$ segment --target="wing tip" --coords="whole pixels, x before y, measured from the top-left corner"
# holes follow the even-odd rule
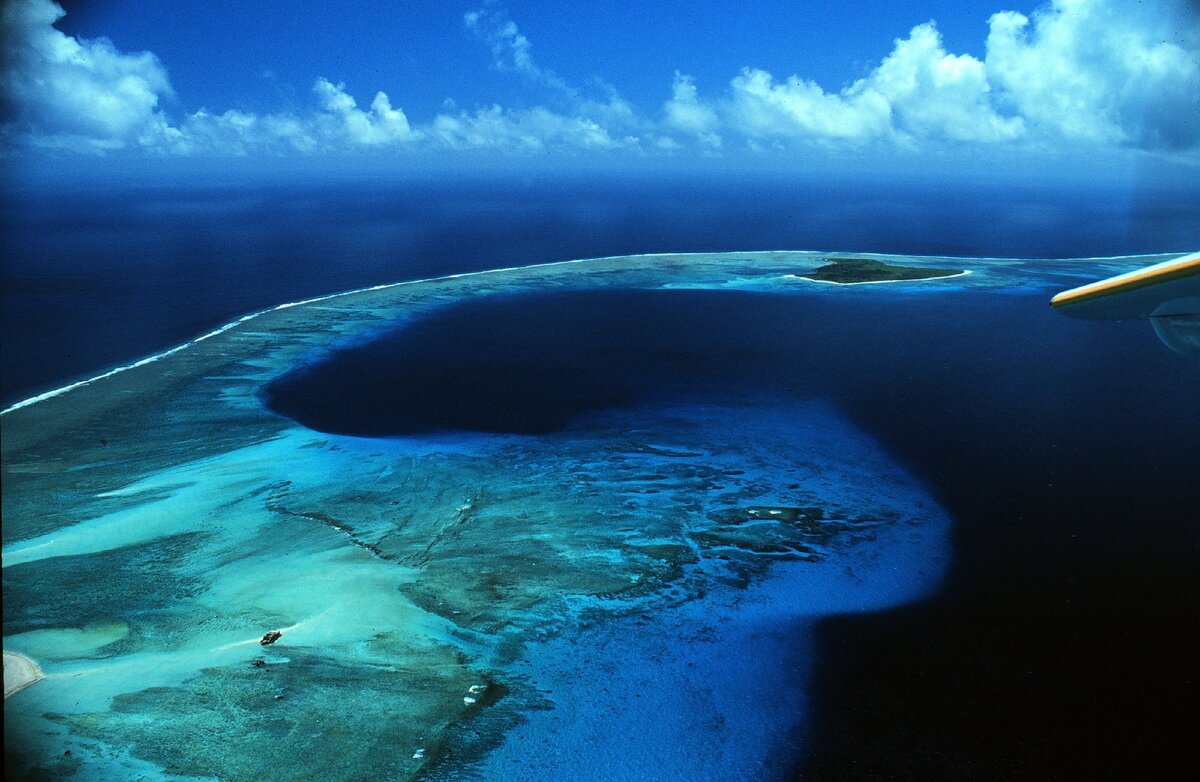
[[[1075,303],[1123,293],[1157,284],[1195,275],[1200,275],[1200,253],[1190,253],[1164,262],[1060,292],[1051,299],[1050,303],[1056,310]]]

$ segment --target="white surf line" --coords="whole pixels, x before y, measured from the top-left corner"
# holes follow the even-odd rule
[[[947,259],[952,260],[1001,261],[1023,262],[1040,261],[1055,263],[1087,261],[1119,260],[1181,255],[1187,253],[1163,252],[1105,256],[1050,258],[1044,257],[975,256],[934,256],[900,255],[884,253],[862,253],[863,256],[879,256],[897,258],[917,258],[925,260]]]
[[[1055,262],[1084,261],[1121,260],[1127,259],[1146,258],[1164,256],[1177,256],[1186,255],[1194,251],[1172,252],[1166,252],[1146,253],[1122,255],[1066,258],[1054,258],[1038,259],[1034,258],[1016,259],[1007,259],[1010,260],[1043,260]],[[990,258],[982,258],[979,260],[993,260]]]
[[[852,258],[864,257],[907,258],[924,260],[1007,261],[1021,262],[1036,261],[1060,262],[1116,260],[1184,255],[1194,251],[1170,252],[1172,251],[1106,256],[1051,258],[1047,257],[975,256],[900,254],[894,253],[866,251],[858,252],[839,250],[777,250],[724,251],[704,252],[649,253],[637,255],[600,257],[588,260],[602,260],[625,257],[654,257],[708,255],[743,255],[766,254],[815,254],[827,256],[846,256]],[[827,260],[840,260],[835,257],[831,257]]]
[[[802,280],[813,283],[843,286],[887,284],[896,283],[912,283],[929,282],[965,276],[971,274],[971,270],[965,270],[955,274],[922,278],[887,280],[864,281],[856,282],[841,282],[815,279],[796,274],[786,275],[786,278]]]
[[[1,411],[0,415],[58,396],[67,392],[113,376],[121,372],[148,364],[178,352],[192,345],[223,333],[269,310],[249,314],[216,329],[193,340],[174,347],[160,353],[149,356],[132,363],[114,368],[94,377],[83,380],[46,392],[16,403]]]
[[[279,305],[250,313],[192,340],[125,365],[121,365],[95,376],[66,385],[20,401],[0,411],[1,416],[111,377],[125,371],[146,365],[179,352],[193,345],[226,332],[242,324],[267,313],[329,300],[340,297],[404,286],[509,272],[609,260],[660,257],[689,257],[693,256],[779,254],[793,253],[800,254],[841,255],[854,254],[843,251],[807,250],[749,250],[744,251],[649,253],[584,258],[466,272],[383,284],[329,294]],[[1146,254],[1068,259],[1037,259],[961,256],[965,260],[991,260],[1014,261],[1039,260],[1112,260],[1167,255],[1171,253]],[[860,254],[897,258],[940,259],[953,259],[957,256],[923,256],[865,252]],[[873,283],[832,283],[837,284],[872,284],[902,281],[877,281]]]
[[[372,286],[329,294],[279,305],[250,313],[192,340],[125,365],[121,365],[95,376],[54,389],[18,402],[0,411],[1,416],[17,410],[55,397],[116,375],[122,372],[149,364],[172,355],[201,342],[224,333],[242,324],[268,313],[330,300],[341,297],[399,287],[499,273],[542,268],[635,256],[608,256],[597,258],[574,259],[521,266],[514,266],[416,279]]]

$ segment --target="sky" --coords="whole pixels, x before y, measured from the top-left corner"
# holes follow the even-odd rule
[[[1194,0],[960,0],[731,3],[615,0],[594,4],[507,0],[457,5],[441,0],[330,2],[179,0],[173,2],[4,0],[0,88],[0,152],[7,161],[137,161],[239,159],[284,162],[355,158],[403,165],[465,157],[514,165],[571,165],[591,161],[712,167],[735,161],[774,167],[815,160],[902,160],[914,167],[967,160],[1026,162],[1133,159],[1188,172],[1200,166],[1200,4]]]

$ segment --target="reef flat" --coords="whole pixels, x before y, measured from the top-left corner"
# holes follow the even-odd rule
[[[770,610],[810,623],[822,615],[912,599],[937,588],[949,519],[920,482],[813,389],[772,383],[789,361],[762,348],[790,309],[803,309],[808,297],[910,296],[914,306],[937,306],[940,294],[1045,286],[1047,272],[1022,261],[958,261],[973,272],[946,285],[900,284],[870,291],[798,284],[793,273],[824,261],[820,253],[779,252],[608,258],[452,276],[336,295],[260,313],[166,355],[3,413],[4,644],[39,661],[46,677],[6,701],[5,737],[10,769],[29,778],[274,779],[453,778],[525,738],[515,752],[553,753],[527,732],[541,714],[568,715],[582,694],[551,691],[538,677],[567,681],[573,653],[561,639],[583,638],[575,651],[607,648],[606,628],[633,621],[647,650],[662,642],[653,618],[674,611],[668,629],[679,637],[705,637],[697,618],[733,611],[740,593],[787,569],[787,600]],[[538,330],[537,307],[554,296],[599,290],[650,291],[705,311],[715,301],[743,322],[763,321],[749,353],[730,342],[721,355],[731,362],[753,359],[752,371],[712,377],[692,371],[670,374],[667,395],[618,395],[541,427],[423,425],[388,434],[354,435],[310,428],[264,407],[263,390],[284,376],[302,375],[390,334],[411,335],[451,309],[502,299],[532,309],[526,333]],[[448,401],[472,384],[504,392],[505,376],[478,369],[477,354],[505,357],[493,343],[446,350],[446,342],[424,341],[425,366],[465,365],[438,387]],[[753,705],[727,698],[714,677],[703,687],[707,733],[681,718],[678,735],[705,742]],[[579,655],[578,680],[627,682],[616,704],[648,684],[611,656]],[[704,355],[671,342],[651,345],[655,362],[695,367]],[[638,340],[611,345],[597,338],[595,360],[614,372]],[[1053,268],[1055,276],[1083,278],[1105,264]],[[603,334],[610,321],[583,321],[573,334]],[[904,265],[941,269],[946,259],[904,258]],[[729,298],[669,297],[671,291],[721,292]],[[571,373],[541,375],[554,393]],[[729,386],[727,380],[745,374],[763,387]],[[685,667],[692,647],[671,645]]]

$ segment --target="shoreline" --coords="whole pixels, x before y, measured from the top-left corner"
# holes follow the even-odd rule
[[[955,274],[919,278],[863,281],[855,282],[839,282],[831,280],[820,280],[797,274],[787,275],[787,279],[800,279],[809,282],[824,284],[844,286],[867,285],[898,283],[916,283],[961,277],[971,274],[971,270],[967,269]]]
[[[976,750],[985,763],[1029,736],[1023,730],[994,744],[986,729],[996,681],[974,661],[1034,658],[1048,625],[1035,620],[1011,640],[986,623],[994,602],[980,600],[982,633],[961,618],[976,607],[948,592],[947,633],[924,636],[924,604],[876,618],[882,606],[838,603],[850,619],[820,619],[823,628],[875,622],[843,644],[819,646],[790,613],[851,598],[870,570],[889,578],[873,592],[894,600],[903,574],[933,575],[931,552],[908,515],[938,509],[987,507],[992,465],[963,457],[988,438],[993,418],[1029,416],[1030,406],[991,383],[998,361],[1041,357],[1007,332],[1035,345],[1074,329],[1038,303],[1052,272],[1037,262],[1018,272],[980,263],[976,281],[871,294],[805,292],[790,279],[796,256],[750,258],[625,261],[390,290],[271,314],[163,361],[6,418],[5,436],[45,426],[44,440],[6,452],[5,506],[19,511],[4,531],[63,540],[72,534],[111,554],[13,570],[17,618],[40,635],[7,639],[48,660],[51,683],[9,703],[20,718],[21,761],[64,775],[77,764],[120,779],[126,753],[160,772],[226,777],[290,750],[334,720],[327,747],[348,775],[454,779],[461,746],[489,746],[527,691],[493,711],[474,689],[527,680],[503,676],[528,640],[564,639],[529,661],[529,700],[533,716],[495,767],[512,771],[495,782],[540,782],[632,768],[626,780],[675,774],[677,782],[750,778],[767,758],[784,777],[820,747],[833,757],[870,757],[871,746],[846,746],[828,725],[868,722],[867,739],[897,724],[904,749],[906,701],[932,703],[908,757],[971,767]],[[731,294],[695,300],[703,319],[670,318],[693,334],[742,334],[734,346],[764,344],[768,370],[784,389],[821,377],[818,399],[779,399],[756,390],[756,372],[733,368],[749,391],[603,410],[558,436],[463,434],[448,446],[434,433],[395,444],[293,429],[257,407],[259,380],[339,338],[351,342],[383,317],[404,325],[445,301],[471,303],[530,289],[609,290],[650,296],[670,283],[720,286],[730,280]],[[789,545],[807,557],[831,550],[825,569],[805,561],[794,580],[763,586],[764,606],[738,592],[725,613],[699,601],[670,618],[654,610],[606,630],[601,610],[654,596],[652,576],[689,586],[690,562],[769,559]],[[882,658],[900,678],[857,686],[855,650],[870,658],[910,616],[918,641]],[[462,387],[479,375],[469,353],[424,334],[438,360],[420,369],[454,368],[440,388]],[[1188,407],[1169,389],[1186,386],[1187,373],[1155,374],[1153,355],[1134,369],[1174,407],[1147,408],[1150,421]],[[92,617],[121,617],[131,640],[99,652],[49,636],[47,626],[100,642],[118,630],[90,629]],[[1009,504],[1047,509],[1022,535],[1036,551],[1040,527],[1076,498],[1048,488]],[[1013,511],[1000,507],[995,528],[977,536],[1002,589],[1009,583],[1006,552],[995,548]],[[925,754],[944,725],[943,697],[969,716],[947,755]],[[1015,427],[1032,445],[996,440],[997,456],[1032,454],[1048,426]],[[940,339],[959,299],[978,313],[960,338]],[[237,627],[238,648],[213,659],[207,641]],[[961,373],[983,390],[981,404],[960,409]],[[896,394],[931,401],[907,417],[888,409]],[[161,542],[140,550],[127,545],[130,530],[149,535],[164,520]],[[83,583],[87,601],[56,601],[53,585]],[[284,643],[263,651],[253,636],[269,627],[285,630]],[[883,533],[892,529],[913,552],[898,566]],[[1028,691],[1063,668],[1052,648]],[[1047,544],[1075,551],[1070,518]],[[1137,354],[1118,341],[1110,364],[1119,371]],[[1048,732],[1031,760],[1052,754],[1059,737]],[[753,582],[736,577],[701,592],[710,595]],[[898,381],[859,392],[873,372]],[[960,644],[972,650],[959,670],[948,660]],[[947,411],[977,430],[940,427]],[[1031,492],[1045,462],[1030,457]],[[863,542],[838,547],[842,526]],[[681,589],[666,596],[667,608],[694,593]],[[1087,463],[1077,472],[1083,489],[1094,472]],[[587,635],[562,632],[577,617]],[[1174,442],[1151,430],[1144,441]],[[1111,621],[1099,600],[1097,624]],[[1074,619],[1071,606],[1049,615]]]
[[[4,684],[4,699],[36,683],[44,678],[44,673],[36,661],[22,654],[5,650],[3,654]]]
[[[695,252],[675,252],[645,253],[564,260],[455,273],[395,282],[336,292],[280,304],[251,312],[176,346],[109,369],[96,375],[49,390],[14,403],[0,411],[0,416],[22,409],[111,377],[128,370],[138,368],[175,354],[189,347],[229,331],[236,327],[266,314],[352,295],[400,287],[495,274],[592,262],[651,257],[675,257],[713,255],[753,255],[787,253],[828,255],[835,251],[809,250],[752,250],[743,252],[725,251],[717,253]],[[1034,259],[991,257],[900,255],[888,253],[870,253],[878,256],[890,258],[913,258],[927,260],[1025,261]],[[1146,253],[1142,254],[1087,258],[1045,259],[1052,262],[1073,261],[1117,260],[1174,255],[1176,253]],[[881,284],[891,282],[919,282],[924,280],[886,280],[849,283],[815,280],[797,275],[788,276],[813,282],[837,285]],[[968,274],[971,270],[965,270],[961,274],[927,279],[947,279]]]
[[[1,416],[108,378],[128,370],[138,368],[170,356],[194,345],[227,332],[238,326],[266,314],[352,295],[390,289],[397,287],[429,283],[498,273],[550,267],[610,259],[606,257],[558,261],[522,266],[514,266],[399,281],[332,293],[277,305],[249,313],[193,339],[130,363],[117,366],[95,376],[74,382],[19,401],[0,411]],[[638,256],[611,256],[615,258]]]

